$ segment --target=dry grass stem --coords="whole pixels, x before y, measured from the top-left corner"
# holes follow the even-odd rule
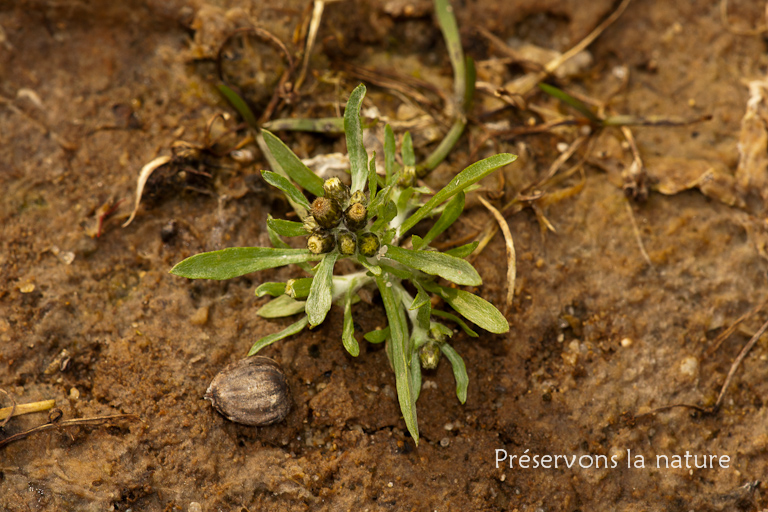
[[[51,399],[42,401],[20,404],[15,404],[10,407],[0,408],[0,420],[5,420],[11,417],[30,413],[47,411],[55,406],[55,400]]]
[[[481,202],[495,218],[504,236],[506,245],[508,269],[507,272],[507,282],[508,286],[506,300],[506,305],[508,309],[512,304],[514,297],[516,274],[516,256],[514,242],[507,222],[500,212],[483,197],[477,196]]]
[[[652,268],[655,268],[644,246],[639,228],[637,224],[633,210],[631,205],[627,199],[623,197],[623,201],[626,206],[633,232],[639,248],[642,255],[647,264]]]

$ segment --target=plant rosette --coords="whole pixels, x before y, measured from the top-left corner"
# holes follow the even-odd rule
[[[193,279],[227,279],[262,270],[294,264],[298,265],[310,276],[281,282],[266,282],[257,287],[255,295],[275,297],[257,312],[261,317],[272,318],[300,315],[300,319],[281,331],[258,339],[247,354],[253,355],[274,342],[321,324],[334,302],[344,308],[342,339],[345,349],[356,358],[360,350],[353,328],[352,305],[359,300],[358,292],[364,287],[378,287],[389,323],[385,329],[368,332],[364,337],[370,343],[386,343],[386,352],[395,374],[398,401],[408,430],[418,445],[416,404],[421,388],[422,369],[435,369],[442,354],[452,364],[458,400],[466,403],[468,378],[464,361],[446,340],[454,333],[442,320],[455,323],[473,338],[478,336],[461,317],[490,332],[503,334],[510,329],[507,320],[492,304],[473,293],[439,284],[437,277],[461,286],[480,286],[483,281],[474,267],[465,258],[477,248],[477,241],[441,253],[428,245],[456,221],[464,209],[465,193],[481,179],[517,159],[513,154],[498,154],[475,163],[458,173],[449,183],[436,193],[415,186],[415,156],[409,132],[404,134],[400,151],[402,165],[396,161],[396,139],[389,124],[385,128],[383,176],[377,173],[374,153],[370,159],[363,144],[360,109],[366,90],[362,84],[353,91],[345,108],[344,126],[350,162],[351,188],[336,178],[324,180],[312,172],[283,142],[267,130],[261,132],[277,167],[261,173],[266,181],[283,192],[303,222],[269,218],[266,227],[273,247],[238,247],[193,255],[174,266],[170,273]],[[400,246],[402,240],[421,220],[437,218],[424,237],[410,235],[411,249]],[[334,275],[335,264],[341,258],[352,258],[361,268],[353,274]],[[291,248],[282,237],[307,237],[307,249]],[[456,313],[432,309],[432,295],[440,296]],[[315,197],[312,203],[301,189]],[[416,290],[415,298],[408,290]]]

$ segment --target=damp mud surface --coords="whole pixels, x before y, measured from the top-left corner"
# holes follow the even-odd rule
[[[767,509],[768,441],[768,344],[760,338],[743,358],[721,400],[717,398],[737,356],[767,318],[760,306],[767,294],[768,94],[764,4],[751,0],[671,2],[636,0],[585,49],[546,80],[584,101],[599,116],[629,115],[647,118],[647,126],[597,128],[584,122],[554,127],[557,119],[583,120],[585,116],[535,89],[517,94],[515,80],[576,45],[621,6],[611,1],[453,2],[465,50],[477,63],[478,89],[466,134],[425,183],[437,189],[468,164],[497,152],[515,153],[520,159],[484,180],[480,192],[499,208],[519,199],[505,214],[518,254],[514,301],[507,306],[506,246],[499,232],[473,260],[485,284],[472,290],[503,310],[512,328],[506,335],[454,333],[451,343],[465,360],[470,380],[466,405],[459,404],[449,363],[425,374],[418,405],[419,445],[408,435],[398,407],[394,377],[382,346],[362,341],[362,334],[387,323],[378,293],[355,307],[360,357],[350,357],[341,342],[343,311],[335,305],[324,324],[262,350],[283,366],[291,388],[293,407],[284,421],[264,428],[235,425],[217,413],[202,397],[214,376],[228,364],[244,357],[255,340],[292,324],[292,319],[265,320],[254,313],[267,299],[253,295],[258,283],[302,276],[294,266],[223,281],[189,281],[167,273],[174,264],[198,252],[237,246],[267,245],[266,216],[285,218],[291,208],[259,175],[268,164],[233,110],[215,89],[220,46],[224,79],[238,86],[259,117],[338,117],[350,92],[361,80],[369,86],[362,113],[391,122],[398,136],[411,129],[419,156],[429,153],[451,124],[445,113],[453,90],[450,62],[429,1],[327,2],[302,84],[291,91],[279,80],[288,64],[274,39],[229,36],[240,27],[266,28],[296,59],[313,10],[310,2],[290,1],[276,8],[263,2],[169,0],[91,1],[0,0],[0,389],[0,407],[54,398],[61,413],[58,425],[0,446],[0,511],[476,510],[481,511],[755,511]],[[303,159],[345,152],[344,136],[280,131],[280,135]],[[470,193],[466,213],[438,242],[477,238],[495,220]],[[141,168],[160,155],[173,160],[152,174],[135,218],[126,228]],[[13,417],[0,431],[0,442],[49,422],[46,412]],[[110,420],[67,425],[64,421],[116,415]],[[720,336],[743,315],[748,315],[728,336]]]

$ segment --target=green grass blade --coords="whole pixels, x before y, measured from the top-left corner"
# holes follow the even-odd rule
[[[334,266],[339,253],[335,251],[324,255],[319,265],[312,283],[307,301],[306,310],[309,320],[310,327],[314,327],[322,323],[331,307],[332,301],[332,291],[333,287],[332,280]]]
[[[459,400],[463,405],[466,401],[468,384],[469,380],[464,361],[461,357],[451,346],[446,343],[439,344],[441,351],[451,363],[456,383],[456,393]]]
[[[384,276],[376,277],[376,282],[382,298],[389,323],[390,333],[390,339],[387,345],[390,351],[391,359],[395,374],[398,400],[407,428],[418,447],[419,436],[416,409],[410,365],[411,361],[411,355],[409,349],[407,323],[400,299],[396,297],[391,282]]]
[[[439,191],[423,206],[404,222],[400,229],[400,235],[404,234],[421,220],[430,214],[433,209],[444,202],[491,173],[497,169],[515,161],[518,156],[506,153],[502,153],[490,157],[475,163],[466,168],[454,177],[444,188]]]
[[[308,322],[308,318],[305,316],[300,320],[283,329],[282,331],[265,336],[256,341],[248,352],[247,356],[251,356],[255,354],[265,347],[277,341],[298,333],[302,331],[306,326]]]
[[[454,75],[454,93],[457,102],[463,101],[465,96],[466,86],[466,64],[457,23],[449,0],[435,0],[435,10],[440,28],[443,35],[453,69]]]
[[[562,90],[546,83],[538,83],[539,88],[547,94],[570,106],[586,117],[590,122],[600,125],[604,122],[598,117],[585,103]]]
[[[288,237],[307,236],[308,234],[304,227],[303,223],[279,219],[268,218],[267,222],[268,226],[275,231],[279,235]]]
[[[169,273],[192,279],[209,279],[220,280],[233,278],[256,271],[319,259],[321,256],[315,255],[304,249],[285,249],[258,247],[239,247],[198,254],[184,260],[173,267]]]
[[[251,128],[258,129],[258,123],[256,117],[251,109],[241,96],[228,86],[224,84],[220,84],[216,87],[222,95],[241,116]]]
[[[278,162],[282,169],[289,177],[303,188],[316,196],[324,196],[323,184],[325,181],[310,170],[288,146],[284,144],[281,140],[268,130],[262,129],[261,132],[267,146],[274,159]]]
[[[360,347],[354,335],[354,324],[351,311],[352,295],[352,285],[347,290],[344,301],[344,313],[342,339],[345,348],[353,357],[357,357],[360,352]]]
[[[412,167],[416,165],[415,154],[412,141],[412,137],[410,132],[406,132],[403,137],[401,148],[401,153],[404,166],[408,167]]]
[[[509,331],[509,324],[500,311],[487,301],[475,295],[462,290],[444,287],[428,282],[421,283],[431,292],[440,295],[455,310],[460,314],[478,326],[490,332],[497,333],[505,333]]]
[[[360,110],[366,91],[366,87],[362,83],[353,90],[347,103],[344,115],[344,126],[346,135],[347,147],[350,162],[351,178],[351,192],[363,191],[367,177],[368,161],[367,153],[363,144],[363,136],[360,118]]]
[[[258,286],[255,291],[255,295],[258,297],[261,297],[265,295],[269,295],[274,297],[279,296],[285,293],[285,283],[279,282],[265,282]]]
[[[413,247],[417,250],[428,244],[447,229],[451,225],[453,224],[463,211],[465,203],[465,196],[464,191],[460,192],[449,201],[438,220],[420,242],[418,246],[414,243]]]
[[[468,261],[435,251],[417,251],[402,248],[389,244],[384,257],[392,259],[408,267],[416,269],[428,274],[442,277],[459,285],[478,286],[482,283],[482,279],[474,268]]]
[[[310,209],[310,203],[301,191],[286,178],[274,172],[263,170],[262,175],[265,181],[285,193],[288,198],[305,208]]]
[[[256,313],[259,316],[263,318],[280,318],[293,315],[305,311],[305,301],[297,301],[286,295],[281,295],[272,300],[260,308]]]

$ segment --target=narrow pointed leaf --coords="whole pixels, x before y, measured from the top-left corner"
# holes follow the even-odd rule
[[[371,157],[369,164],[368,176],[369,196],[370,198],[374,198],[376,194],[378,182],[378,179],[375,161],[376,157],[376,152],[374,151]]]
[[[316,196],[324,196],[323,180],[309,169],[292,150],[270,131],[262,129],[261,132],[266,143],[272,155],[279,164],[283,170],[289,177],[303,188]]]
[[[422,282],[426,289],[441,296],[455,310],[460,314],[478,326],[490,332],[497,333],[504,333],[509,331],[509,324],[499,310],[495,308],[492,304],[478,296],[459,289],[449,288],[440,286],[433,283]]]
[[[303,223],[279,219],[273,219],[271,218],[267,220],[267,225],[279,235],[288,237],[307,236],[308,232],[304,228]]]
[[[453,13],[453,9],[449,0],[435,0],[435,11],[445,42],[454,73],[454,91],[457,102],[464,100],[466,88],[466,65],[459,31],[456,19]]]
[[[432,315],[446,319],[452,321],[457,324],[462,328],[465,333],[471,337],[478,337],[479,335],[473,330],[459,317],[450,313],[438,310],[432,310]]]
[[[331,307],[332,301],[332,285],[333,269],[338,255],[335,251],[325,255],[317,268],[315,276],[312,283],[307,301],[306,309],[310,326],[314,327],[322,323]]]
[[[411,357],[411,386],[413,390],[414,402],[418,401],[422,385],[422,378],[420,357],[419,356],[418,351],[414,351]]]
[[[220,280],[233,278],[256,271],[319,259],[321,257],[311,253],[305,249],[284,249],[257,247],[244,247],[240,248],[230,248],[222,250],[198,254],[184,260],[171,269],[172,274],[193,279],[209,279]]]
[[[360,109],[366,92],[366,88],[362,83],[358,87],[353,90],[347,103],[344,115],[344,126],[346,135],[347,147],[350,162],[351,178],[352,181],[351,192],[362,191],[364,188],[367,175],[368,165],[368,158],[367,153],[363,144],[363,135],[360,117]]]
[[[258,286],[255,291],[255,296],[260,297],[267,295],[276,297],[285,293],[285,283],[279,282],[265,282]]]
[[[406,425],[417,446],[419,437],[411,370],[411,355],[409,349],[406,317],[399,298],[395,296],[392,284],[385,276],[375,278],[384,304],[390,328],[390,340],[387,345],[390,352],[391,360],[395,374],[398,399]]]
[[[358,357],[360,350],[359,345],[354,335],[354,324],[351,311],[352,285],[347,290],[344,301],[344,313],[342,339],[345,349],[354,357]]]
[[[292,131],[313,132],[329,134],[339,134],[344,133],[343,118],[333,117],[335,118],[284,118],[271,120],[263,124],[263,127],[273,132],[278,131]]]
[[[407,266],[431,275],[437,275],[460,285],[477,286],[482,284],[482,279],[472,265],[465,260],[435,251],[418,251],[401,248],[394,245],[388,245],[385,256]]]
[[[305,301],[297,301],[286,295],[281,295],[272,300],[260,308],[260,309],[255,313],[263,318],[280,318],[293,315],[305,311]]]
[[[463,191],[452,198],[447,204],[440,217],[425,236],[418,246],[414,242],[414,249],[418,250],[425,245],[427,245],[455,222],[462,212],[465,204],[465,195]]]
[[[241,96],[228,86],[224,84],[220,84],[216,87],[222,95],[237,111],[250,127],[257,129],[258,125],[256,118],[251,109]]]
[[[408,167],[408,166],[412,167],[415,166],[415,155],[412,141],[412,137],[410,132],[406,132],[403,137],[401,148],[401,153],[404,166]]]
[[[308,318],[305,316],[300,320],[283,329],[282,331],[265,336],[256,341],[249,351],[247,356],[251,356],[255,354],[265,347],[277,341],[298,333],[302,331],[306,326],[308,322]]]
[[[404,222],[400,229],[400,235],[404,234],[429,214],[436,207],[499,168],[516,160],[517,156],[506,153],[501,153],[472,164],[457,175],[442,189],[435,194],[429,201]]]
[[[448,250],[444,251],[444,253],[459,258],[465,258],[471,254],[479,245],[479,240],[471,243],[464,245]]]
[[[393,201],[388,201],[382,208],[380,213],[376,220],[372,225],[370,229],[374,233],[379,231],[385,226],[393,219],[396,217],[398,212],[397,207]]]
[[[538,83],[539,88],[547,94],[570,106],[579,112],[592,122],[596,124],[602,124],[602,120],[583,102],[564,91],[554,86],[544,83]]]
[[[441,351],[451,363],[456,383],[456,393],[459,400],[463,405],[466,401],[468,384],[469,380],[464,361],[461,357],[451,346],[446,343],[439,344]]]
[[[386,180],[386,184],[389,184],[391,178],[394,174],[395,170],[395,150],[396,152],[395,143],[395,137],[391,127],[388,123],[385,127],[384,146],[385,168]]]
[[[288,198],[305,208],[310,209],[310,203],[301,191],[286,178],[274,172],[263,170],[262,175],[266,182],[284,192]]]
[[[431,301],[429,296],[422,286],[416,281],[412,282],[416,287],[418,292],[416,297],[409,308],[411,310],[418,309],[417,320],[419,325],[422,329],[426,330],[430,329],[431,306]]]

